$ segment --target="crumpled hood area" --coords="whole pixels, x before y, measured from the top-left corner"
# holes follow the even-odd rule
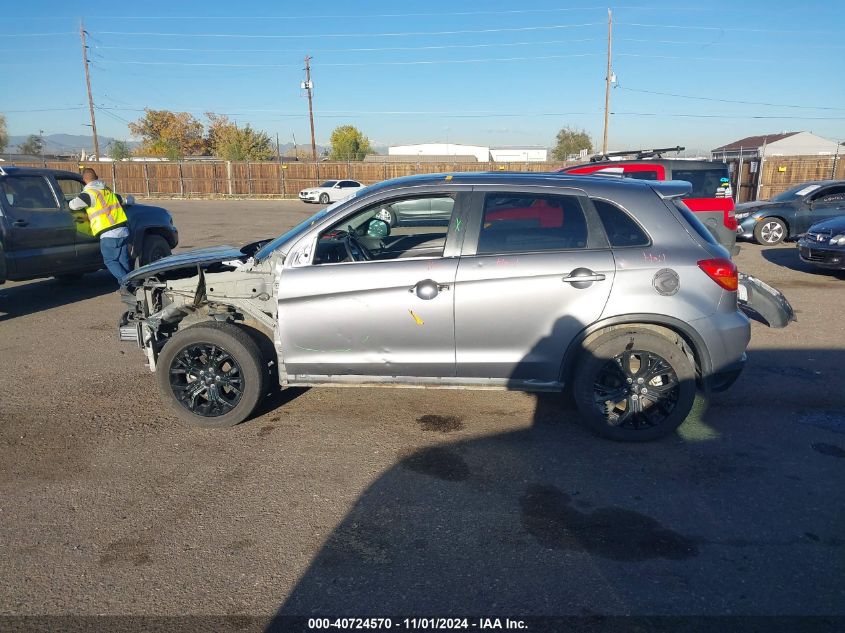
[[[247,257],[241,248],[229,245],[222,245],[188,251],[169,256],[137,269],[128,274],[123,280],[124,284],[144,279],[164,271],[193,266],[217,263],[228,260],[243,259]]]

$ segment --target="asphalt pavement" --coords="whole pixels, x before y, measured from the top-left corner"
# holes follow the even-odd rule
[[[0,614],[192,614],[228,616],[313,615],[845,615],[845,393],[843,316],[845,278],[813,271],[799,262],[794,244],[767,248],[746,244],[737,259],[739,267],[787,293],[799,320],[782,331],[754,323],[747,369],[730,391],[699,399],[694,413],[672,438],[643,445],[617,444],[589,435],[560,396],[488,391],[322,388],[284,391],[263,406],[260,416],[229,430],[203,430],[185,426],[166,413],[139,349],[116,340],[115,326],[122,309],[109,274],[101,272],[71,286],[48,280],[0,285]],[[317,209],[295,201],[166,201],[180,230],[182,249],[276,236]]]

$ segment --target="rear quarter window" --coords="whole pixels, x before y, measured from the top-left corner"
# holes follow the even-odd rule
[[[604,227],[610,246],[618,247],[646,246],[650,244],[650,239],[640,225],[625,211],[617,205],[605,200],[593,199],[593,203]]]

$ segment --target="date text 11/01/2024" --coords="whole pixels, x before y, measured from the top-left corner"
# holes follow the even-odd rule
[[[341,629],[349,630],[370,629],[431,630],[459,629],[498,630],[519,630],[528,628],[526,622],[518,619],[502,618],[406,618],[394,620],[390,618],[310,618],[307,624],[309,630],[318,630]]]

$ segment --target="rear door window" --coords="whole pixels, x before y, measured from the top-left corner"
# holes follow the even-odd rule
[[[650,244],[650,240],[647,234],[629,214],[618,206],[608,201],[599,199],[592,200],[603,225],[611,246],[618,247],[646,246]]]
[[[579,199],[574,196],[562,195],[533,194],[501,192],[485,195],[482,224],[480,230],[477,254],[488,254],[529,252],[586,248],[588,236],[587,222]]]

